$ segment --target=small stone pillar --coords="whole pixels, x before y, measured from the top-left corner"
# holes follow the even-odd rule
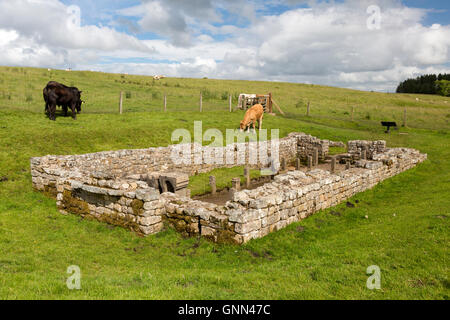
[[[285,158],[281,158],[281,170],[282,172],[286,171],[286,160]]]
[[[300,158],[297,158],[296,161],[296,169],[297,171],[300,170],[301,166],[301,162]]]
[[[332,157],[331,160],[331,164],[330,173],[335,173],[336,161],[336,157]]]
[[[366,160],[367,158],[367,150],[365,149],[364,148],[361,152],[361,158],[362,160]]]
[[[319,153],[318,148],[314,148],[313,157],[313,165],[316,166],[318,165],[319,161]]]
[[[349,170],[350,168],[350,161],[347,160],[346,163],[346,170]]]
[[[240,182],[241,182],[240,178],[236,177],[238,178],[233,178],[232,181],[232,188],[236,190],[237,191],[241,190],[240,189]]]
[[[313,158],[312,156],[308,156],[307,162],[308,170],[311,170],[313,165]]]
[[[210,176],[209,179],[209,183],[211,187],[212,193],[214,195],[215,195],[217,191],[216,186],[216,180],[215,176]]]
[[[246,188],[249,188],[251,183],[250,174],[250,169],[249,167],[245,167],[244,170],[244,175],[246,182]]]

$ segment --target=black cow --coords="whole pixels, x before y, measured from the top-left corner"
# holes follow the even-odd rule
[[[72,114],[73,119],[76,119],[76,114],[81,112],[81,103],[82,105],[81,95],[82,91],[80,91],[75,87],[68,87],[64,85],[54,81],[50,81],[44,89],[43,94],[45,102],[45,110],[48,114],[51,121],[56,119],[55,111],[56,113],[56,106],[62,106],[65,116],[67,116],[67,112],[68,108],[71,108]]]

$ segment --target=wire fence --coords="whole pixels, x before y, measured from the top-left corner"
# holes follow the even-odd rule
[[[187,94],[175,94],[169,91],[159,90],[137,91],[127,90],[113,94],[104,94],[98,95],[94,92],[88,90],[82,94],[85,102],[82,107],[82,114],[121,114],[143,112],[200,112],[204,113],[213,112],[233,112],[237,111],[238,98],[239,94],[226,92],[212,94],[201,91],[197,95]],[[278,97],[279,102],[287,118],[308,120],[319,119],[372,123],[383,121],[395,121],[398,126],[405,126],[424,129],[450,129],[450,110],[437,107],[436,108],[376,106],[337,104],[332,106],[328,105],[324,106],[314,102],[310,102],[301,106],[293,106],[283,102],[283,97]],[[44,103],[43,98],[32,94],[12,95],[0,90],[0,107],[7,106],[14,109],[39,113],[44,112]]]
[[[82,98],[85,102],[82,107],[82,114],[122,114],[142,112],[187,112],[218,113],[236,111],[240,93],[265,93],[272,92],[277,102],[288,118],[310,120],[351,121],[355,123],[374,123],[382,121],[395,121],[399,126],[404,125],[414,128],[446,130],[450,129],[450,110],[447,98],[432,96],[394,95],[351,91],[334,88],[317,88],[311,85],[196,79],[177,79],[173,78],[155,81],[148,77],[141,77],[116,74],[109,75],[86,72],[49,71],[41,69],[15,68],[0,68],[0,108],[8,108],[38,113],[44,113],[42,89],[50,79],[55,79],[69,86],[77,86],[83,91]]]

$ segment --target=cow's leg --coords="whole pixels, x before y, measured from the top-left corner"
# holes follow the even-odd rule
[[[261,117],[259,121],[259,125],[258,123],[259,127],[259,131],[261,131],[262,127],[263,117]]]
[[[56,119],[56,103],[50,103],[48,108],[49,114],[49,119],[55,121]]]
[[[77,114],[76,110],[76,106],[75,103],[71,103],[72,118],[75,120],[76,120]]]
[[[63,105],[62,108],[63,108],[64,116],[65,117],[69,116],[68,115],[68,106],[67,105]]]

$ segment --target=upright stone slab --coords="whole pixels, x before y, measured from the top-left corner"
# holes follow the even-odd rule
[[[336,163],[336,157],[333,156],[331,159],[331,164],[330,171],[331,173],[335,173]]]
[[[233,188],[238,191],[240,190],[240,182],[241,182],[240,178],[236,177],[237,178],[233,178],[232,181],[232,188]]]
[[[215,176],[210,176],[209,179],[209,183],[211,187],[211,192],[214,196],[215,195],[217,191],[216,186],[216,180]]]
[[[308,170],[311,170],[313,166],[313,158],[312,156],[308,156],[307,159],[307,164]]]
[[[251,184],[250,171],[250,169],[247,165],[244,169],[244,175],[246,183],[246,188],[249,188]]]

